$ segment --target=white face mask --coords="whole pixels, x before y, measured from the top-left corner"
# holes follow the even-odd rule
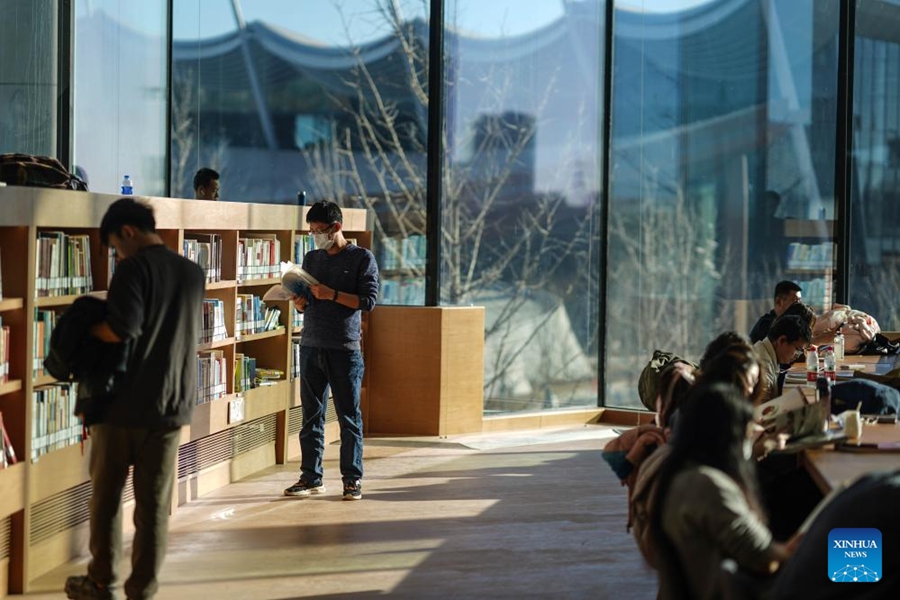
[[[319,233],[315,234],[311,234],[313,238],[316,249],[329,250],[334,244],[334,239],[329,237],[332,234],[324,233]]]

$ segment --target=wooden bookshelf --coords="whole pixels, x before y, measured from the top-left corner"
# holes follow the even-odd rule
[[[10,381],[0,385],[0,410],[20,462],[0,472],[0,518],[12,516],[14,545],[9,562],[9,591],[0,577],[0,594],[27,592],[36,578],[87,549],[82,538],[86,516],[83,498],[88,477],[90,440],[32,458],[33,392],[57,381],[48,375],[35,376],[33,357],[39,340],[34,340],[34,309],[62,311],[78,298],[77,294],[37,298],[36,268],[39,232],[61,232],[67,235],[86,235],[89,240],[93,295],[105,298],[109,279],[109,256],[100,242],[98,226],[104,212],[119,196],[13,186],[0,188],[0,242],[4,297],[0,302],[3,323],[11,326]],[[196,405],[190,426],[184,428],[176,486],[173,508],[192,498],[286,458],[286,415],[294,400],[295,381],[284,381],[234,394],[234,360],[236,351],[257,359],[257,366],[281,370],[290,378],[293,327],[288,302],[274,303],[281,309],[280,328],[255,334],[235,335],[235,303],[238,292],[262,296],[266,288],[281,282],[277,277],[243,279],[238,276],[238,239],[274,235],[280,244],[280,260],[290,260],[295,236],[304,229],[307,207],[219,202],[211,203],[152,197],[143,199],[153,207],[160,236],[172,250],[182,254],[185,239],[197,234],[218,234],[221,244],[221,281],[206,282],[206,297],[224,301],[227,338],[196,346],[197,351],[222,350],[226,365],[224,397]],[[361,245],[371,247],[371,233],[366,230],[368,218],[365,210],[344,209],[345,230]],[[53,514],[60,529],[42,539],[32,539],[32,531],[47,514]],[[243,401],[245,408],[243,422],[229,423],[229,403]],[[273,436],[243,450],[247,423],[251,431]],[[330,422],[328,443],[336,439],[337,429]],[[232,453],[220,456],[222,447]]]

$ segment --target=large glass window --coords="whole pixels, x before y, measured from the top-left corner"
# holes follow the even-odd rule
[[[774,285],[788,278],[802,285],[805,299],[819,311],[830,308],[833,297],[834,146],[839,0],[712,0],[681,5],[676,2],[620,0],[615,17],[614,90],[610,218],[605,400],[608,405],[639,406],[636,385],[638,374],[655,349],[666,349],[696,360],[712,337],[727,329],[747,333],[759,316],[771,309]]]
[[[80,168],[92,191],[118,194],[124,174],[131,175],[136,194],[163,196],[166,191],[166,133],[168,40],[167,35],[167,0],[94,0],[75,3],[74,139],[75,165]]]
[[[852,134],[852,160],[850,205],[851,231],[850,247],[849,302],[852,307],[863,310],[876,318],[883,330],[900,330],[900,304],[897,300],[897,291],[900,287],[900,28],[900,6],[895,2],[883,0],[857,0],[856,16]]]
[[[597,405],[599,236],[598,217],[601,182],[604,1],[562,2],[554,0],[516,1],[447,0],[445,10],[444,111],[445,115],[441,247],[441,304],[482,304],[486,309],[485,352],[485,412]]]
[[[36,2],[32,0],[0,0],[0,93],[0,153],[23,153],[48,156],[56,156],[57,134],[56,128],[58,84],[57,45],[57,1]]]
[[[172,195],[193,198],[192,177],[199,167],[210,167],[220,172],[221,195],[224,200],[293,203],[304,190],[307,203],[331,198],[343,206],[369,208],[376,216],[373,246],[382,272],[381,304],[424,304],[428,43],[428,3],[417,0],[355,0],[340,2],[281,0],[245,3],[238,0],[174,0],[172,142]]]

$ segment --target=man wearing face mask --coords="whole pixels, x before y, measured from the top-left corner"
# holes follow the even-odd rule
[[[312,299],[295,296],[293,300],[297,310],[304,313],[304,326],[301,340],[300,363],[301,398],[303,422],[299,436],[301,451],[301,473],[298,482],[284,490],[285,496],[302,497],[324,493],[323,474],[324,434],[326,406],[330,386],[341,432],[340,466],[344,500],[358,500],[362,498],[363,455],[362,418],[360,408],[360,390],[364,369],[360,345],[362,311],[370,311],[374,308],[378,290],[378,270],[374,257],[370,251],[350,243],[343,237],[342,211],[335,202],[321,201],[312,205],[305,217],[317,248],[304,256],[302,267],[320,282],[311,288]]]

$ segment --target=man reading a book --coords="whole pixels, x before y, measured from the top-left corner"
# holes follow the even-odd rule
[[[311,206],[305,217],[317,249],[307,252],[301,267],[318,282],[309,286],[309,296],[294,295],[292,299],[298,311],[304,312],[304,323],[300,345],[300,375],[303,424],[299,436],[301,451],[301,471],[299,481],[284,490],[285,496],[304,497],[324,493],[323,474],[324,436],[326,405],[330,388],[340,428],[341,441],[340,462],[344,500],[362,499],[363,453],[362,420],[360,405],[360,391],[364,369],[361,347],[361,311],[373,311],[378,293],[378,269],[371,251],[348,242],[343,235],[342,211],[335,202],[321,201]]]
[[[129,342],[131,350],[125,373],[117,383],[112,399],[105,405],[100,423],[91,426],[92,447],[89,466],[92,488],[90,504],[90,561],[87,575],[68,577],[65,590],[69,599],[115,599],[122,552],[122,496],[129,470],[133,466],[135,532],[132,551],[132,572],[123,585],[127,597],[135,599],[153,598],[158,588],[157,576],[165,554],[175,466],[182,426],[189,424],[197,397],[197,367],[196,342],[200,334],[205,281],[203,269],[166,247],[156,231],[152,207],[131,198],[122,198],[111,205],[101,221],[100,234],[102,242],[116,250],[119,261],[107,294],[107,319],[92,326],[90,333],[105,343]]]

